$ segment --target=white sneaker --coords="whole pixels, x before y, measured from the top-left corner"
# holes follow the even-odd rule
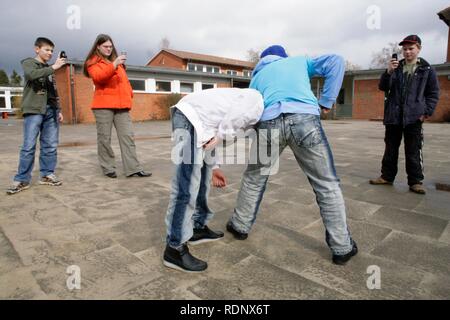
[[[62,181],[58,180],[56,176],[54,174],[50,174],[50,175],[44,177],[43,176],[39,182],[40,186],[41,185],[59,186],[62,185]]]

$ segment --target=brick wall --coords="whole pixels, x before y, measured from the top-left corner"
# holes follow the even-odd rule
[[[373,80],[355,80],[354,83],[353,111],[352,116],[355,119],[382,119],[384,111],[384,93],[378,89],[378,85],[379,81],[377,78]]]
[[[353,112],[353,119],[383,119],[384,107],[384,93],[378,89],[379,79],[375,79],[373,80],[354,80],[354,87]],[[439,102],[433,115],[429,120],[433,122],[437,122],[450,121],[450,81],[447,76],[439,76],[439,81],[441,90],[441,94]]]
[[[186,70],[186,64],[182,59],[171,54],[166,52],[161,52],[155,57],[151,63],[146,66],[160,67],[177,69]]]
[[[447,76],[441,76],[437,78],[439,78],[440,88],[440,97],[439,102],[432,117],[431,116],[430,121],[437,122],[441,122],[443,121],[450,122],[450,81]]]

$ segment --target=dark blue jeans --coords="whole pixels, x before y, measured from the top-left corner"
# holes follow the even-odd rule
[[[57,148],[59,140],[59,127],[57,109],[47,105],[46,115],[38,114],[33,114],[25,115],[23,125],[23,133],[24,141],[20,151],[20,157],[18,171],[13,181],[16,181],[29,183],[31,181],[34,164],[37,139],[40,135],[40,153],[39,157],[40,167],[40,176],[44,177],[54,173],[57,162]]]
[[[172,116],[174,146],[172,150],[172,161],[175,165],[170,197],[169,203],[166,216],[167,238],[167,243],[172,247],[178,247],[189,240],[193,234],[193,228],[200,228],[204,227],[214,214],[209,208],[207,202],[211,184],[212,172],[212,165],[205,162],[205,158],[209,155],[201,148],[196,148],[196,140],[195,129],[181,111],[174,109]]]

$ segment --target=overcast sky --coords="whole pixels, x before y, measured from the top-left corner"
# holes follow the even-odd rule
[[[291,0],[123,0],[57,0],[15,0],[3,0],[0,12],[0,68],[11,72],[13,68],[22,73],[19,62],[23,58],[34,55],[33,42],[37,36],[47,36],[56,43],[56,51],[65,50],[70,58],[84,59],[97,34],[104,33],[111,35],[119,51],[128,51],[128,65],[144,65],[158,49],[161,38],[168,38],[172,49],[181,50],[245,60],[250,48],[260,50],[271,44],[282,44],[290,55],[306,54],[312,56],[328,53],[338,53],[353,63],[368,69],[373,54],[391,42],[398,42],[408,34],[419,34],[423,42],[422,56],[432,64],[445,63],[447,47],[448,28],[436,14],[450,5],[448,0],[378,0],[315,0],[311,1]],[[73,4],[80,9],[80,29],[76,26],[77,17],[67,10]],[[378,14],[370,6],[379,8],[380,23],[376,20]],[[72,23],[72,29],[67,26],[68,21]]]

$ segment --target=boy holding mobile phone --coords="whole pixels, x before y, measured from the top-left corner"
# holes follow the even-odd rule
[[[57,151],[59,130],[59,126],[58,122],[63,122],[63,117],[59,108],[59,99],[54,78],[55,71],[59,69],[66,63],[66,59],[62,58],[58,58],[54,64],[50,66],[47,62],[51,60],[53,54],[54,46],[53,42],[46,38],[40,37],[35,40],[35,57],[24,59],[21,63],[23,68],[26,83],[24,88],[21,108],[24,116],[23,127],[24,135],[24,140],[21,149],[18,170],[11,187],[7,189],[6,193],[11,195],[29,188],[31,180],[35,157],[35,152],[38,136],[40,136],[40,153],[39,158],[41,178],[39,184],[43,185],[60,186],[62,183],[54,174],[57,162]]]
[[[406,170],[408,177],[409,191],[419,194],[425,194],[426,190],[423,185],[424,176],[423,171],[423,157],[422,153],[423,143],[423,121],[432,115],[439,99],[439,83],[434,68],[424,59],[418,56],[422,48],[421,39],[416,35],[409,35],[399,44],[402,48],[404,59],[399,62],[394,56],[389,63],[386,71],[380,78],[379,89],[385,92],[385,110],[384,114],[385,136],[385,150],[382,162],[381,176],[369,182],[374,185],[392,185],[398,171],[398,158],[401,141],[404,135]]]

